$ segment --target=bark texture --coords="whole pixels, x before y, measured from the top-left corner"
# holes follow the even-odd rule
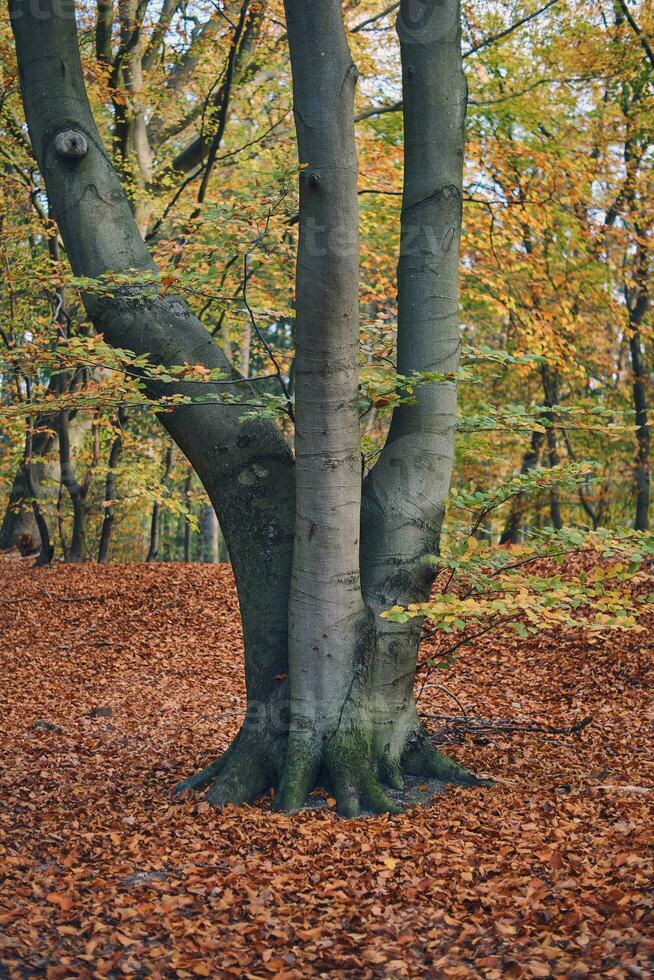
[[[402,785],[402,771],[435,775],[466,782],[469,776],[432,749],[416,710],[413,692],[420,628],[417,619],[405,625],[387,623],[379,614],[393,605],[426,600],[433,580],[433,569],[424,556],[437,553],[445,502],[449,492],[453,459],[456,413],[455,384],[443,383],[418,387],[415,404],[404,404],[395,409],[387,441],[377,463],[365,481],[362,521],[362,575],[364,596],[375,617],[377,648],[374,664],[375,742],[379,774],[392,785]],[[467,90],[461,55],[459,0],[449,0],[427,7],[418,19],[409,0],[401,4],[396,25],[401,45],[405,160],[400,257],[398,267],[398,373],[456,371],[460,349],[458,308],[459,286],[459,249],[462,220],[462,182]]]
[[[182,790],[209,787],[207,798],[216,805],[245,802],[274,786],[280,808],[297,809],[318,782],[334,791],[340,813],[353,817],[362,809],[397,810],[382,785],[401,786],[403,773],[435,775],[449,782],[478,783],[474,776],[434,750],[417,714],[413,693],[420,624],[394,625],[380,618],[386,608],[427,598],[434,574],[425,557],[437,550],[453,459],[456,397],[452,383],[420,386],[415,403],[397,408],[380,460],[362,487],[358,407],[358,235],[357,170],[353,107],[356,72],[347,46],[341,0],[285,0],[300,170],[300,233],[296,279],[296,460],[275,423],[259,419],[241,423],[239,405],[188,404],[162,416],[162,423],[190,461],[209,494],[227,542],[239,592],[246,653],[247,717],[226,754],[180,785]],[[398,368],[401,373],[455,370],[459,360],[458,273],[466,86],[462,68],[458,0],[439,0],[416,19],[412,2],[401,3],[398,26],[402,50],[406,164],[399,266]],[[51,0],[43,0],[37,17],[26,0],[10,0],[23,97],[32,142],[74,273],[96,279],[108,271],[155,272],[116,174],[98,136],[83,86],[74,18]],[[254,394],[181,299],[155,295],[134,285],[108,295],[86,294],[84,303],[95,326],[110,343],[148,356],[159,365],[198,363],[230,372],[236,389],[249,401]],[[191,384],[151,384],[151,394],[195,394]],[[207,393],[226,390],[213,384]]]

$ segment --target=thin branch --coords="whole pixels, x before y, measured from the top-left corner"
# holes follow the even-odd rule
[[[624,15],[632,30],[637,37],[653,69],[654,69],[654,52],[647,38],[633,17],[625,0],[618,0],[618,3]]]
[[[368,18],[361,22],[351,29],[351,33],[357,33],[363,31],[371,25],[384,18],[400,7],[400,2],[394,2],[381,12]]]
[[[503,30],[494,35],[487,37],[476,45],[463,53],[463,59],[467,58],[491,45],[497,41],[501,40],[508,36],[522,26],[537,18],[543,13],[556,4],[560,0],[549,0],[546,4],[537,10],[513,23]]]

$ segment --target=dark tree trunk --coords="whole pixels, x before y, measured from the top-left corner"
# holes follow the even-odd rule
[[[84,561],[86,554],[86,537],[87,523],[86,498],[89,487],[87,483],[81,485],[76,477],[72,460],[69,421],[70,414],[68,410],[62,410],[58,417],[58,429],[61,482],[68,492],[71,501],[73,512],[73,523],[71,541],[65,559],[68,563],[78,563]]]
[[[193,471],[190,470],[184,482],[184,502],[186,510],[184,525],[183,562],[191,562],[191,557],[192,528],[190,519],[192,515],[191,488],[192,488]]]
[[[514,544],[518,542],[520,531],[523,524],[527,508],[528,499],[525,494],[520,493],[513,497],[510,506],[504,529],[500,538],[499,544]],[[544,436],[542,431],[535,430],[532,432],[530,446],[524,455],[520,471],[523,476],[537,467],[539,463]]]
[[[42,566],[50,563],[54,557],[54,547],[51,541],[47,524],[39,505],[32,476],[33,435],[32,420],[29,416],[26,420],[26,430],[22,469],[22,482],[26,492],[26,499],[30,499],[35,523],[39,537],[40,547],[38,556],[36,560],[36,565]]]
[[[547,431],[546,435],[549,467],[555,467],[560,463],[555,425],[555,414],[552,410],[558,401],[558,388],[559,384],[556,372],[552,372],[547,364],[542,364],[541,371],[545,403],[549,410],[544,415],[547,423]],[[554,487],[550,491],[550,514],[553,527],[557,530],[561,530],[563,526],[558,489]]]
[[[39,499],[42,484],[46,469],[45,457],[51,453],[55,440],[53,428],[56,423],[50,417],[36,420],[35,431],[32,436],[32,460],[30,466],[30,479],[26,481],[25,462],[21,463],[13,480],[8,503],[0,530],[0,550],[7,550],[17,547],[26,554],[39,552],[40,536],[32,501]]]
[[[161,505],[159,500],[154,501],[151,519],[149,548],[146,558],[146,562],[151,562],[156,561],[159,551]],[[169,488],[174,456],[174,448],[171,443],[167,448],[164,460],[164,467],[161,482],[161,487],[165,489]]]
[[[648,374],[643,354],[641,328],[642,321],[649,308],[649,286],[648,282],[649,258],[645,243],[646,237],[644,229],[636,223],[637,246],[634,273],[635,285],[631,288],[625,285],[625,299],[629,315],[628,328],[628,335],[632,376],[632,391],[636,425],[637,450],[634,471],[636,498],[635,518],[634,525],[636,530],[644,531],[649,529],[650,481],[650,439],[647,396]],[[633,207],[635,203],[632,193],[629,197]]]
[[[629,340],[633,382],[632,386],[636,425],[637,452],[635,468],[636,501],[635,518],[635,530],[646,531],[649,527],[650,477],[650,442],[648,418],[647,389],[647,373],[642,352],[640,331],[632,326]]]
[[[122,407],[118,410],[116,435],[111,445],[105,487],[104,515],[102,524],[98,554],[98,563],[109,563],[111,539],[115,521],[116,470],[122,454],[123,444],[122,432],[127,420],[127,411]]]

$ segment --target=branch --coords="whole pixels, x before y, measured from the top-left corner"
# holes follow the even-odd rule
[[[501,40],[513,33],[515,30],[539,17],[543,13],[556,4],[559,0],[549,0],[546,4],[537,10],[515,22],[505,29],[493,35],[486,38],[468,50],[463,53],[463,59],[467,58],[491,45],[497,41]]]
[[[431,734],[438,741],[462,740],[465,735],[473,734],[484,735],[521,733],[530,734],[560,735],[567,736],[579,734],[593,722],[592,714],[571,725],[563,726],[544,725],[540,723],[524,723],[507,719],[492,720],[477,718],[472,718],[466,715],[460,716],[420,713],[420,717],[432,720],[437,720],[446,723],[441,729]]]
[[[361,22],[351,29],[351,33],[357,33],[362,31],[371,25],[384,18],[401,6],[399,2],[394,2],[381,12],[368,18]]]
[[[483,40],[465,52],[461,56],[465,59],[488,47],[497,41],[504,39],[522,26],[535,19],[557,3],[560,0],[549,0],[546,4],[534,12],[518,20],[502,31]],[[372,106],[358,114],[355,118],[356,122],[387,113],[392,113],[401,111],[403,107],[403,102],[399,101],[388,105]]]
[[[654,52],[647,38],[633,17],[625,0],[618,0],[618,3],[624,15],[632,30],[640,42],[653,69],[654,67]]]

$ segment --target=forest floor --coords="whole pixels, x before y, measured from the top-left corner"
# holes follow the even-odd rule
[[[226,566],[151,565],[32,568],[26,561],[0,560],[0,976],[109,977],[459,977],[650,977],[654,974],[653,801],[654,645],[651,632],[613,635],[592,644],[564,630],[523,641],[510,631],[488,633],[439,680],[475,716],[566,727],[592,715],[589,725],[573,736],[492,731],[467,737],[449,751],[470,767],[499,781],[493,789],[453,789],[404,815],[347,822],[324,807],[289,816],[270,813],[269,799],[252,808],[213,810],[198,799],[179,800],[171,793],[177,781],[220,753],[237,727],[243,704],[241,635],[231,573]],[[419,704],[428,715],[459,713],[448,692],[429,685]]]

